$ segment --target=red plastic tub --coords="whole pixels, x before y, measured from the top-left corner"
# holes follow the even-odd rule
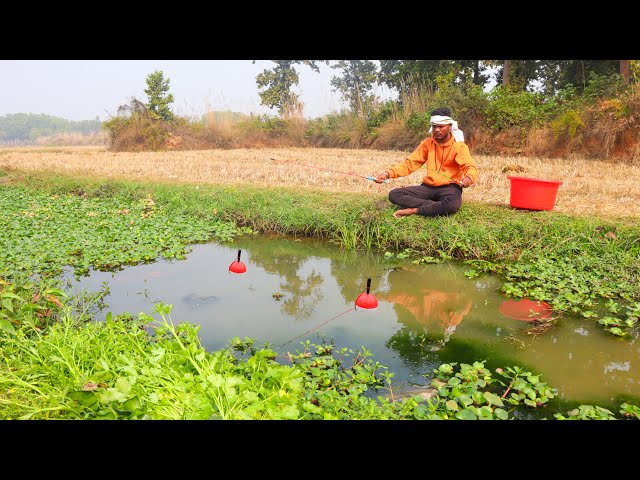
[[[534,210],[552,210],[555,204],[558,190],[560,186],[564,182],[538,179],[534,178],[508,176],[510,183],[510,205],[515,208]]]

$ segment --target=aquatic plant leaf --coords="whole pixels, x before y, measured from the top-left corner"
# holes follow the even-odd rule
[[[446,402],[446,406],[447,410],[456,411],[460,410],[459,409],[459,407],[456,401],[454,400],[449,400]]]
[[[462,420],[476,420],[479,418],[470,410],[468,409],[464,409],[457,413],[456,412],[455,418]]]

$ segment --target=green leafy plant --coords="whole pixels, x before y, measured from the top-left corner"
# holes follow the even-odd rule
[[[559,413],[554,414],[554,418],[558,420],[614,420],[615,418],[614,414],[609,410],[598,406],[586,405],[580,405],[578,408],[570,410],[566,415]]]
[[[64,306],[63,300],[68,296],[61,289],[45,284],[37,285],[29,281],[16,283],[5,280],[0,275],[0,341],[3,337],[2,333],[14,336],[16,335],[16,329],[31,329],[40,331],[57,318],[57,315]]]

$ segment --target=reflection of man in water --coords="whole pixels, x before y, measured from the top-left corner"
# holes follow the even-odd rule
[[[401,306],[407,311],[411,313],[417,323],[427,332],[443,332],[445,344],[458,326],[471,309],[472,305],[471,299],[465,296],[462,291],[450,291],[445,284],[436,288],[431,288],[434,282],[434,278],[429,278],[429,273],[426,269],[421,273],[410,270],[395,270],[389,273],[388,280],[391,287],[389,292],[383,297],[387,300]],[[401,319],[400,311],[397,310]]]

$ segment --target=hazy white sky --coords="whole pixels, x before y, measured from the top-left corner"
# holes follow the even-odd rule
[[[132,96],[146,103],[147,97],[144,92],[147,76],[155,70],[161,70],[170,81],[168,91],[174,95],[172,110],[180,116],[198,116],[210,110],[229,110],[243,113],[272,114],[277,112],[261,105],[255,78],[262,70],[274,68],[275,64],[268,60],[259,60],[254,64],[249,60],[0,60],[0,116],[17,113],[46,114],[70,120],[93,120],[98,116],[103,121],[115,116],[120,105],[128,104]],[[304,116],[314,118],[345,108],[339,96],[331,87],[330,78],[339,72],[322,63],[318,74],[305,65],[296,66],[300,79],[297,91],[304,103]],[[377,94],[389,99],[389,93],[381,90]]]

